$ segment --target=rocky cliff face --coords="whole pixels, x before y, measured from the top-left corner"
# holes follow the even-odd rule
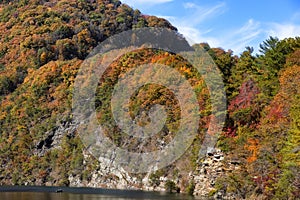
[[[69,187],[90,187],[99,188],[122,189],[126,189],[152,191],[165,191],[169,189],[166,185],[168,181],[174,182],[176,188],[182,189],[177,191],[186,193],[188,192],[196,196],[200,196],[206,198],[208,197],[216,199],[223,198],[221,199],[235,199],[235,194],[225,194],[225,191],[220,190],[216,193],[216,184],[217,180],[226,174],[240,169],[240,162],[237,160],[228,160],[223,152],[219,149],[212,149],[200,160],[197,163],[196,170],[186,171],[186,177],[177,178],[167,175],[169,174],[161,174],[154,178],[159,183],[154,183],[153,174],[156,172],[152,172],[137,175],[128,173],[123,169],[114,165],[111,161],[104,158],[95,158],[90,153],[83,149],[82,151],[83,157],[82,165],[84,170],[90,166],[90,163],[94,163],[93,170],[89,170],[88,179],[84,179],[81,174],[70,173],[67,178]],[[66,133],[70,137],[75,134],[76,126],[66,123],[59,126],[51,132],[47,133],[45,138],[38,143],[35,151],[37,155],[42,156],[48,151],[61,148],[61,141]],[[180,178],[189,180],[190,185],[186,186],[191,188],[189,191],[182,187]],[[51,186],[57,184],[55,180],[44,182],[39,183]],[[34,183],[26,183],[30,185]]]
[[[126,189],[152,191],[165,191],[169,189],[166,185],[169,180],[175,183],[175,187],[181,189],[177,191],[186,193],[188,192],[194,195],[206,198],[221,199],[235,199],[237,195],[229,193],[225,194],[225,191],[220,190],[216,191],[216,182],[227,173],[240,170],[241,166],[239,160],[229,160],[223,152],[219,149],[210,149],[206,156],[197,162],[196,170],[186,172],[186,177],[181,177],[189,180],[190,185],[186,186],[191,188],[189,191],[181,186],[181,182],[180,178],[171,177],[167,174],[162,174],[155,178],[159,183],[153,183],[153,178],[150,177],[156,172],[150,172],[146,174],[137,175],[128,173],[122,168],[114,166],[111,161],[103,158],[99,158],[97,159],[85,150],[82,151],[83,157],[82,167],[87,169],[92,161],[95,165],[93,170],[89,171],[88,179],[84,180],[81,174],[69,174],[67,178],[69,186],[74,187],[90,187],[99,188],[122,189]],[[65,134],[71,135],[75,134],[76,126],[66,123],[53,131],[46,134],[47,137],[39,142],[35,152],[39,155],[42,155],[54,149],[61,148],[61,140]],[[53,181],[44,182],[40,183],[50,186],[58,184],[53,179]]]
[[[171,181],[175,183],[175,187],[180,189],[180,184],[181,180],[168,177],[167,173],[157,178],[159,179],[159,185],[154,185],[151,179],[151,172],[138,176],[127,173],[126,171],[108,164],[106,160],[100,161],[97,170],[91,172],[91,179],[88,181],[82,181],[80,176],[69,176],[70,186],[77,187],[93,187],[125,189],[153,191],[168,191],[167,182]],[[195,171],[189,171],[187,178],[193,184],[188,186],[193,188],[189,191],[182,187],[181,190],[176,190],[185,193],[190,192],[192,195],[205,198],[218,199],[238,199],[235,193],[226,193],[226,191],[218,190],[216,188],[216,183],[218,179],[225,176],[225,174],[240,170],[241,166],[239,160],[230,160],[226,159],[224,153],[219,149],[215,149],[214,151],[207,154],[199,163]],[[90,158],[90,154],[88,152],[84,152],[85,158]],[[84,163],[88,161],[84,161]]]
[[[225,194],[225,191],[219,190],[218,192],[216,189],[216,183],[218,179],[233,171],[238,171],[241,167],[238,160],[229,160],[220,149],[215,149],[208,153],[205,158],[200,161],[195,173],[190,176],[194,180],[195,186],[194,195],[201,196],[212,197],[215,199],[235,199],[235,194]]]
[[[164,148],[174,138],[179,126],[181,110],[180,103],[169,89],[153,84],[141,88],[129,102],[130,118],[135,119],[134,123],[144,126],[152,121],[146,113],[155,105],[165,105],[168,116],[161,132],[145,142],[122,133],[113,119],[109,103],[112,92],[116,83],[127,72],[147,63],[171,66],[186,79],[196,93],[200,116],[198,132],[190,148],[175,162],[161,169],[142,174],[131,174],[119,167],[114,166],[111,161],[103,158],[94,158],[86,149],[77,131],[79,122],[74,122],[72,110],[74,83],[83,62],[95,47],[112,36],[125,31],[148,27],[164,28],[173,32],[176,37],[168,39],[175,43],[176,48],[187,42],[168,21],[157,17],[144,15],[117,0],[91,0],[87,1],[75,0],[5,0],[0,3],[0,185],[34,185],[77,186],[154,190],[159,191],[183,192],[207,197],[218,198],[257,199],[260,195],[268,199],[298,199],[300,195],[299,162],[299,134],[300,114],[299,109],[300,41],[299,37],[280,40],[271,37],[260,45],[262,54],[254,56],[252,48],[248,48],[239,56],[219,48],[212,48],[207,44],[193,45],[194,49],[204,48],[214,60],[222,74],[228,99],[228,109],[226,125],[221,132],[218,146],[223,152],[217,149],[207,152],[206,156],[199,160],[199,152],[210,122],[227,112],[212,113],[209,89],[195,68],[182,57],[174,53],[152,48],[145,48],[122,55],[111,64],[104,74],[102,83],[98,85],[94,105],[99,123],[112,122],[106,128],[105,135],[118,146],[140,153]],[[138,43],[140,39],[133,35],[130,40]],[[195,110],[192,105],[185,110]],[[213,92],[218,96],[222,93]]]

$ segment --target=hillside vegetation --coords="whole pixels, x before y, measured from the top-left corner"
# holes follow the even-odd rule
[[[144,15],[117,0],[63,0],[59,1],[53,0],[13,0],[0,2],[0,161],[0,185],[70,185],[69,179],[70,175],[79,176],[82,181],[88,182],[92,179],[91,172],[97,170],[99,165],[97,160],[86,157],[85,148],[81,141],[75,128],[71,126],[72,120],[72,98],[75,78],[83,61],[98,44],[113,35],[128,30],[146,27],[162,27],[177,32],[176,28],[167,21],[158,17]],[[209,47],[208,43],[195,44],[194,48],[203,48],[212,58],[222,73],[227,97],[227,112],[226,123],[217,145],[226,155],[227,160],[236,160],[241,167],[237,170],[223,173],[214,184],[215,189],[212,193],[220,192],[224,194],[233,193],[239,198],[295,199],[300,198],[300,43],[300,37],[281,40],[271,37],[260,44],[260,54],[254,55],[253,48],[247,47],[241,55],[234,55],[232,51]],[[95,104],[99,122],[113,121],[110,111],[109,100],[114,84],[127,70],[146,63],[156,63],[170,65],[181,73],[190,83],[196,92],[201,114],[200,128],[194,142],[186,154],[173,164],[150,175],[153,185],[164,175],[185,180],[180,182],[181,191],[190,192],[193,183],[189,181],[188,173],[194,173],[199,164],[197,160],[198,152],[211,115],[210,95],[204,81],[187,61],[174,53],[155,49],[142,49],[124,55],[112,63],[104,75],[105,84],[99,85]],[[164,129],[154,138],[147,141],[147,151],[157,149],[157,140],[169,143],[178,128],[180,117],[179,103],[171,91],[158,85],[146,85],[135,96],[129,106],[133,116],[143,117],[142,111],[147,111],[155,104],[166,105],[168,117]],[[140,143],[121,134],[117,126],[106,134],[116,144],[136,152]]]

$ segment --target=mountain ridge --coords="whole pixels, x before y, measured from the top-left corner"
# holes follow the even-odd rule
[[[208,91],[203,80],[198,78],[191,65],[179,55],[155,49],[143,49],[126,54],[114,62],[105,77],[111,81],[99,88],[95,107],[99,111],[98,120],[110,120],[106,105],[108,95],[105,89],[111,89],[116,78],[121,77],[120,73],[144,63],[170,64],[194,85],[202,109],[198,111],[202,117],[199,132],[193,144],[185,154],[173,164],[157,171],[135,175],[98,161],[86,150],[76,130],[77,126],[72,123],[72,102],[74,81],[83,61],[98,44],[111,36],[128,30],[146,27],[160,27],[175,31],[178,35],[177,29],[166,20],[152,16],[144,15],[117,0],[55,1],[21,0],[23,1],[2,1],[0,5],[0,98],[1,102],[0,117],[0,185],[36,185],[81,186],[174,191],[178,190],[192,194],[207,195],[213,198],[240,198],[297,199],[299,195],[299,150],[299,99],[300,37],[281,40],[271,37],[261,44],[261,55],[253,55],[253,49],[248,46],[240,56],[234,56],[231,50],[226,51],[220,48],[212,48],[206,43],[196,44],[193,48],[203,48],[212,58],[222,74],[227,97],[228,112],[225,126],[220,136],[216,150],[199,161],[197,156],[211,113]],[[173,133],[178,127],[179,112],[178,103],[170,91],[164,88],[153,86],[146,86],[130,104],[133,116],[143,117],[142,109],[148,111],[153,104],[168,105],[169,118],[161,134],[148,141],[149,149],[161,148],[174,137]],[[107,134],[111,140],[132,150],[139,144],[138,140],[129,141],[116,128]],[[153,98],[148,95],[156,91],[163,95]]]

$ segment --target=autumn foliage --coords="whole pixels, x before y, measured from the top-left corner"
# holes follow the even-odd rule
[[[94,159],[84,162],[84,147],[75,130],[72,129],[72,99],[75,79],[82,62],[98,44],[113,35],[127,30],[145,27],[164,27],[177,33],[177,29],[164,19],[142,14],[117,0],[51,0],[47,1],[27,0],[9,0],[0,2],[0,185],[69,185],[69,176],[78,175],[82,181],[91,181],[91,171],[97,170],[97,163]],[[218,188],[222,188],[219,192],[236,194],[239,199],[300,199],[300,193],[300,69],[300,37],[281,39],[271,37],[260,45],[260,53],[255,55],[252,47],[246,47],[245,52],[235,56],[231,50],[226,51],[220,48],[211,48],[208,43],[195,44],[193,48],[204,48],[221,71],[227,97],[227,116],[225,125],[218,142],[218,147],[225,151],[227,160],[236,160],[238,166],[233,172],[224,172],[220,178]],[[109,105],[111,92],[118,79],[129,70],[143,64],[152,63],[167,65],[178,71],[191,85],[196,92],[199,109],[198,113],[201,118],[197,137],[189,150],[183,157],[185,168],[196,172],[198,153],[210,120],[216,119],[211,110],[210,94],[204,80],[188,61],[173,53],[155,49],[146,48],[123,55],[114,61],[105,72],[97,89],[95,105],[99,122],[113,121]],[[156,85],[146,85],[136,92],[129,105],[132,118],[138,117],[140,125],[147,123],[147,117],[142,111],[148,111],[154,104],[166,105],[168,117],[166,125],[159,135],[147,141],[147,150],[155,150],[159,139],[167,143],[172,140],[180,122],[180,113],[179,102],[171,91],[164,87]],[[121,132],[116,125],[106,135],[119,146],[135,151],[139,144],[139,140],[131,140]],[[177,172],[176,163],[158,174],[171,173],[179,177],[186,176],[190,171]],[[157,177],[152,174],[153,182],[157,181]]]

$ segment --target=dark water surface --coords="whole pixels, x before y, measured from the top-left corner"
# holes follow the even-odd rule
[[[6,187],[2,186],[0,188],[0,200],[142,200],[140,199],[147,200],[192,200],[196,199],[188,195],[176,194],[171,194],[152,192],[121,190],[95,189],[93,188],[78,188],[56,187],[45,187],[23,186],[10,186]],[[61,194],[56,192],[62,190]]]

